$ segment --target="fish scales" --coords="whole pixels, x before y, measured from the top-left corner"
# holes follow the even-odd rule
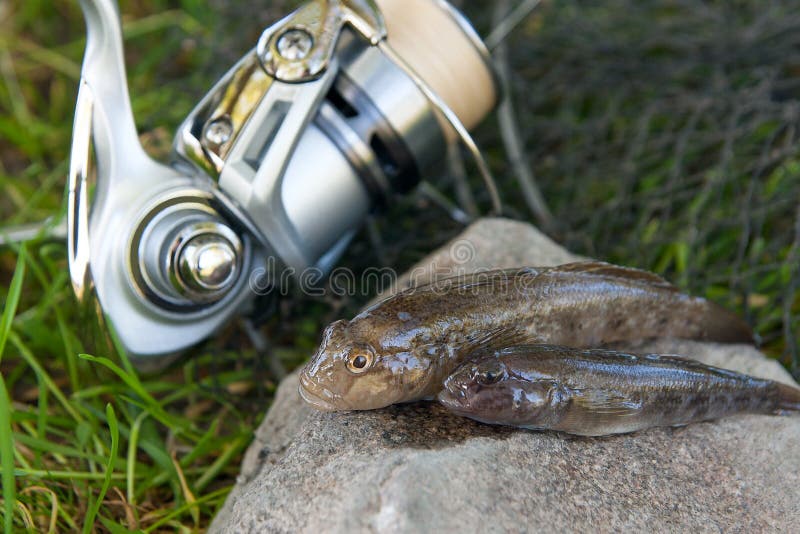
[[[577,435],[594,436],[631,432],[657,426],[673,426],[720,418],[742,413],[775,414],[800,410],[800,390],[775,382],[705,365],[699,362],[672,355],[636,355],[596,349],[586,350],[548,345],[528,345],[507,348],[463,364],[448,377],[438,397],[440,402],[455,413],[487,423],[553,430]]]
[[[687,296],[655,274],[600,262],[583,262],[548,268],[525,268],[474,273],[468,276],[447,279],[401,292],[365,310],[350,321],[337,321],[326,329],[320,346],[300,375],[300,392],[309,403],[322,410],[355,410],[380,408],[391,404],[433,397],[441,388],[442,380],[459,364],[477,350],[530,343],[549,343],[577,347],[588,347],[649,338],[670,337],[723,342],[752,342],[752,333],[743,321],[725,309],[704,299]]]

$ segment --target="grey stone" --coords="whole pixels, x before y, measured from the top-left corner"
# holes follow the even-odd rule
[[[451,415],[434,403],[418,403],[369,412],[325,414],[309,409],[297,394],[297,377],[293,374],[281,384],[275,401],[244,461],[242,476],[212,526],[212,532],[458,532],[667,531],[796,531],[800,525],[800,417],[743,416],[678,428],[658,428],[627,435],[598,438],[571,438],[556,434],[483,425]],[[453,266],[473,270],[490,267],[559,264],[577,259],[530,226],[492,218],[473,225],[455,243],[471,243],[475,253],[465,261],[454,259],[450,245],[436,252],[421,267],[437,264],[442,272]],[[793,383],[781,366],[749,346],[706,344],[674,340],[640,344],[636,349],[688,355],[714,365]]]

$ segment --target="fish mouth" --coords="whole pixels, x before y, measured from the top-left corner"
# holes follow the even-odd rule
[[[447,408],[453,411],[460,412],[466,408],[466,393],[463,388],[458,387],[451,383],[449,384],[446,383],[444,388],[438,393],[437,398],[438,401]]]
[[[298,389],[300,395],[306,403],[310,404],[311,406],[320,411],[329,412],[340,411],[340,409],[330,402],[313,393],[309,388],[309,380],[301,373],[300,382]]]

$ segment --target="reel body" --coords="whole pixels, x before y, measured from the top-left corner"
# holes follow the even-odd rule
[[[463,136],[493,107],[497,94],[485,49],[464,19],[445,2],[436,0],[314,0],[264,31],[257,45],[219,81],[179,127],[169,164],[155,161],[144,152],[138,140],[127,89],[119,16],[114,0],[80,0],[87,22],[88,38],[75,119],[69,181],[68,240],[71,277],[79,299],[93,292],[129,354],[139,361],[179,352],[209,336],[287,271],[298,277],[310,268],[321,275],[331,270],[368,213],[398,194],[409,192],[442,156],[448,142]],[[96,165],[96,186],[90,203],[89,178],[93,161]],[[413,10],[427,22],[415,25],[406,18]]]

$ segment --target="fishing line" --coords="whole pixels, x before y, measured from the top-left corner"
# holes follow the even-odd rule
[[[541,4],[541,0],[523,0],[520,4],[509,13],[490,33],[484,40],[488,49],[492,51],[514,31],[530,14],[533,10]]]

